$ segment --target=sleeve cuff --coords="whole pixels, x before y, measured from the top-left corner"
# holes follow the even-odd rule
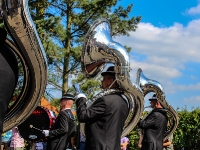
[[[85,94],[81,93],[80,95],[79,93],[76,97],[76,99],[82,98],[86,98]]]

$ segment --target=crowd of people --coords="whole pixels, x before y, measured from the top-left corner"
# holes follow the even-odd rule
[[[47,140],[44,147],[44,142],[39,142],[35,144],[35,149],[40,150],[70,150],[74,149],[83,150],[127,150],[127,148],[130,140],[126,137],[121,138],[125,121],[127,117],[128,113],[128,107],[126,102],[123,98],[121,93],[117,93],[115,92],[99,98],[88,108],[86,102],[87,100],[85,94],[80,93],[75,96],[71,94],[64,94],[60,100],[60,112],[57,117],[53,126],[48,130],[43,130],[42,132]],[[150,104],[153,109],[149,115],[145,119],[141,119],[138,123],[138,127],[143,131],[140,134],[140,138],[138,142],[138,147],[142,150],[168,150],[172,145],[172,137],[163,142],[165,132],[167,127],[168,118],[167,116],[167,112],[164,108],[163,109],[155,94],[150,100]],[[102,89],[118,89],[119,87],[116,81],[115,76],[114,67],[110,66],[106,71],[101,74],[103,78],[102,85]],[[10,145],[11,150],[23,150],[24,146],[24,139],[20,135],[16,126],[12,130],[12,135]],[[72,106],[75,102],[77,111],[76,109],[77,118],[79,123],[76,124],[75,118],[71,110]],[[85,123],[85,135],[81,132],[80,127],[80,123]]]

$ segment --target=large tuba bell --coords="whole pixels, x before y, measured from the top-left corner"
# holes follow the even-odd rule
[[[163,107],[163,108],[167,109],[167,113],[169,122],[167,130],[165,133],[164,137],[167,138],[173,134],[176,129],[178,125],[178,116],[176,112],[167,102],[165,96],[164,89],[160,83],[154,80],[146,78],[143,73],[142,69],[140,67],[137,72],[137,75],[136,82],[141,88],[145,97],[148,93],[152,92],[156,93],[156,96]]]
[[[42,45],[39,37],[35,28],[34,22],[32,20],[29,11],[28,0],[0,0],[0,12],[1,16],[0,17],[3,21],[5,27],[9,35],[6,40],[5,44],[15,55],[18,61],[18,66],[20,66],[21,72],[18,78],[20,81],[16,87],[16,89],[20,89],[20,92],[16,94],[8,106],[7,111],[5,117],[3,131],[9,130],[15,126],[17,126],[28,118],[35,109],[40,101],[46,87],[47,81],[47,69],[46,56]]]
[[[103,18],[100,18],[95,21],[87,32],[85,40],[82,51],[81,64],[82,62],[82,70],[87,78],[92,78],[99,74],[104,68],[106,63],[114,63],[114,69],[116,73],[116,79],[121,89],[125,93],[124,95],[127,99],[129,107],[129,113],[127,118],[125,122],[124,131],[123,129],[122,137],[127,135],[137,124],[140,118],[144,105],[144,99],[142,91],[138,85],[131,82],[129,74],[130,68],[129,56],[125,48],[121,44],[114,41],[111,36],[111,28],[110,24],[108,20]],[[97,98],[116,91],[110,90],[104,90],[97,94],[91,101],[95,101]],[[89,106],[93,103],[88,103]],[[81,129],[82,131],[85,129]]]

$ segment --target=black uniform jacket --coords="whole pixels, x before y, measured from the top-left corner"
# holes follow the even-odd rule
[[[49,138],[47,142],[47,150],[66,150],[68,144],[70,139],[73,135],[75,131],[76,125],[75,127],[75,122],[74,117],[71,111],[71,109],[66,109],[62,111],[61,111],[56,119],[56,121],[53,126],[50,130],[49,134]]]
[[[1,106],[0,113],[0,135],[2,134],[4,118],[6,113],[7,108],[9,103],[12,98],[13,93],[18,80],[18,63],[16,57],[14,53],[11,49],[7,47],[3,41],[0,41],[0,108]],[[1,137],[0,140],[1,142]],[[3,35],[0,35],[1,36]]]
[[[139,127],[144,130],[144,134],[142,144],[142,150],[163,150],[163,144],[164,134],[167,128],[167,124],[168,120],[167,115],[167,110],[165,109],[159,108],[161,109],[156,109],[152,110],[152,111],[144,120],[140,120],[138,124]]]
[[[128,113],[128,107],[127,103],[121,96],[121,94],[115,94],[117,93],[113,94],[107,95],[97,99],[89,108],[86,108],[86,100],[85,98],[81,98],[77,99],[76,103],[77,109],[77,116],[79,121],[81,122],[85,122],[86,145],[86,150],[120,150],[120,142],[121,136],[123,129],[124,123],[127,117]]]

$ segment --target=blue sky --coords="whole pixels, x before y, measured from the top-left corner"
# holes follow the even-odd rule
[[[150,79],[153,79],[161,83],[164,88],[167,101],[176,109],[177,107],[182,108],[186,107],[189,110],[200,106],[200,72],[199,74],[200,66],[200,1],[196,0],[155,0],[147,1],[149,0],[133,0],[131,1],[134,5],[130,16],[142,16],[142,19],[138,26],[136,32],[130,32],[130,37],[123,36],[115,38],[115,40],[123,45],[126,45],[132,48],[130,59],[132,71],[131,72],[131,80],[135,83],[137,69],[140,68],[143,70],[145,76]],[[121,0],[118,5],[127,6],[131,2],[126,0]],[[146,100],[146,105],[148,105],[148,101]],[[148,99],[149,95],[145,99]]]
[[[130,37],[123,36],[113,39],[123,45],[126,45],[132,48],[130,56],[131,67],[132,71],[130,73],[132,82],[135,82],[137,69],[140,68],[143,70],[145,76],[150,79],[153,79],[161,83],[164,88],[167,101],[174,109],[186,107],[189,111],[193,108],[200,107],[200,72],[199,74],[200,66],[200,0],[131,0],[133,1],[126,0],[122,0],[117,3],[125,7],[131,3],[135,4],[134,5],[132,10],[130,16],[142,16],[142,19],[138,26],[137,30],[134,32],[130,32]],[[148,98],[153,95],[150,94],[145,97],[145,105],[149,105]],[[58,95],[61,95],[60,91]]]

